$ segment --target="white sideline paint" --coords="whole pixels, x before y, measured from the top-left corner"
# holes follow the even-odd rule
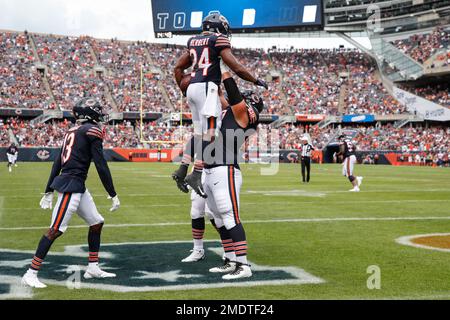
[[[450,216],[444,216],[440,217],[434,216],[429,217],[426,216],[422,217],[352,217],[330,218],[288,218],[282,219],[260,220],[242,220],[243,223],[248,224],[270,223],[274,223],[319,222],[334,222],[357,221],[398,221],[431,220],[450,220]],[[191,222],[162,222],[164,223],[120,224],[105,224],[105,228],[116,228],[139,227],[159,227],[185,225],[191,225]],[[0,231],[29,230],[42,230],[48,228],[48,226],[35,226],[31,227],[4,227],[0,228]],[[87,225],[72,225],[68,228],[87,228]]]
[[[430,234],[424,234],[405,236],[397,238],[395,241],[400,244],[409,246],[417,248],[425,249],[443,252],[450,252],[450,249],[440,248],[425,245],[414,243],[413,240],[418,238],[436,236],[449,236],[450,234],[450,233],[432,233]]]

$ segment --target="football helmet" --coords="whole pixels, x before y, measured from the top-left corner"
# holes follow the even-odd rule
[[[250,122],[252,123],[256,122],[259,118],[260,113],[261,113],[264,108],[264,103],[262,99],[258,94],[251,90],[247,90],[242,93],[242,95],[247,106],[247,111],[249,115]]]
[[[212,13],[205,17],[202,23],[202,31],[204,31],[218,33],[222,34],[228,37],[231,35],[230,26],[228,21],[224,16],[219,13]]]
[[[73,109],[73,114],[76,120],[86,121],[96,123],[104,122],[108,122],[108,115],[104,114],[102,107],[98,101],[93,98],[90,97],[81,99],[77,102]]]

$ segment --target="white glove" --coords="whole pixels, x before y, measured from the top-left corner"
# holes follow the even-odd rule
[[[110,209],[111,212],[116,211],[120,206],[120,202],[118,197],[117,195],[113,197],[109,196],[107,196],[109,197],[107,198],[112,200],[112,207]]]
[[[49,192],[44,194],[40,201],[40,207],[45,210],[48,209],[52,209],[53,193],[54,192]]]
[[[222,74],[227,73],[225,72],[231,73],[231,71],[227,65],[223,62],[223,59],[220,59],[220,66],[221,72]]]

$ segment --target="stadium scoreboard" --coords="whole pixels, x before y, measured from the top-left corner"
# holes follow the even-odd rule
[[[225,1],[207,0],[186,1],[182,0],[152,0],[152,11],[154,32],[157,38],[171,37],[172,35],[193,34],[200,32],[203,18],[212,13],[218,12],[224,15],[229,21],[233,33],[278,32],[296,31],[321,29],[323,22],[323,9],[321,0],[229,0]]]

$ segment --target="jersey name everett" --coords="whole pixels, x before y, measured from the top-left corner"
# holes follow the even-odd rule
[[[98,162],[102,166],[107,166],[106,162],[103,155],[103,143],[104,132],[97,126],[91,123],[87,123],[82,125],[71,128],[65,135],[60,155],[55,161],[54,167],[45,192],[56,190],[59,192],[84,193],[86,189],[85,184],[92,159],[96,164],[98,170]],[[111,186],[107,192],[115,194],[111,178]]]
[[[250,121],[246,128],[242,128],[237,122],[231,107],[229,107],[222,111],[222,122],[219,137],[215,138],[213,150],[211,153],[213,161],[208,162],[208,159],[205,160],[205,168],[212,168],[220,166],[227,166],[231,165],[239,169],[239,154],[242,146],[248,138],[256,132],[259,121],[259,117],[255,114],[251,108],[248,109]]]
[[[351,155],[355,155],[355,147],[353,143],[349,140],[347,139],[342,142],[344,149],[344,153],[343,151],[344,158],[350,157]]]
[[[202,33],[202,34],[192,37],[188,41],[187,45],[192,64],[191,83],[198,83],[213,82],[220,86],[221,81],[220,58],[220,52],[226,48],[232,48],[229,39],[225,36],[221,34],[207,33]]]

